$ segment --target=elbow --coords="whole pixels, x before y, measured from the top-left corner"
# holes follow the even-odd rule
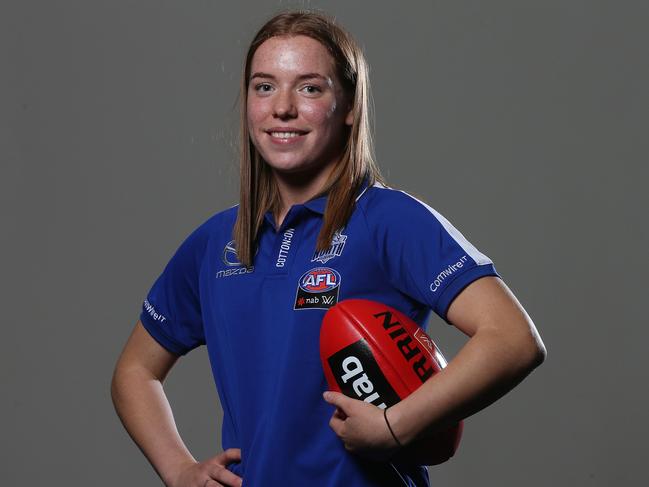
[[[112,378],[110,384],[110,391],[111,399],[115,408],[117,408],[120,395],[120,384],[119,369],[116,367],[113,373]]]
[[[112,402],[116,410],[118,410],[120,405],[123,400],[125,395],[128,394],[129,388],[133,388],[131,382],[132,378],[127,369],[124,368],[122,364],[118,362],[115,367],[110,384],[110,394]]]
[[[529,373],[544,362],[547,357],[547,350],[543,341],[534,323],[528,316],[523,325],[518,328],[517,338],[521,361],[526,367]]]
[[[539,342],[536,354],[536,366],[540,365],[544,362],[547,357],[547,350],[543,342]]]
[[[511,334],[507,338],[501,337],[504,343],[507,343],[506,349],[509,349],[509,364],[516,375],[526,376],[543,363],[547,357],[547,350],[536,329],[533,326],[526,329],[519,329],[518,333]]]
[[[524,359],[529,372],[541,365],[547,357],[547,350],[538,333],[534,333],[530,338],[529,336],[525,346]]]
[[[528,373],[540,366],[545,360],[547,356],[547,351],[545,347],[541,343],[541,346],[535,348],[530,352],[529,357],[527,363]]]
[[[513,379],[517,382],[522,380],[530,374],[545,361],[548,352],[542,342],[531,341],[526,339],[510,343],[510,359],[508,367],[509,373]]]

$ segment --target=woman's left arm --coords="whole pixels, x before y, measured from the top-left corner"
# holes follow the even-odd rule
[[[546,356],[546,349],[530,317],[503,281],[497,277],[487,276],[476,280],[464,289],[452,302],[447,313],[447,320],[471,338],[441,372],[434,375],[408,397],[391,407],[386,412],[391,428],[401,444],[405,446],[420,437],[448,427],[488,406],[522,381],[532,370],[543,362]],[[376,459],[392,456],[397,447],[383,419],[383,414],[376,406],[330,391],[324,394],[325,400],[338,408],[330,420],[330,426],[342,440],[347,450]]]
[[[447,320],[471,338],[441,372],[435,375],[404,400],[387,410],[387,417],[396,436],[404,445],[428,431],[443,429],[483,409],[504,395],[524,379],[532,370],[543,362],[546,356],[546,349],[530,317],[503,281],[496,277],[489,276],[478,279],[465,288],[452,302],[447,313]]]

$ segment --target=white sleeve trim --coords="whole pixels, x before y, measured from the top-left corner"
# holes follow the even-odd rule
[[[449,234],[458,244],[476,263],[478,265],[493,264],[492,260],[487,256],[483,254],[465,238],[463,234],[457,229],[441,214],[424,202],[402,190],[398,190],[416,201],[426,208],[429,212],[435,216]]]

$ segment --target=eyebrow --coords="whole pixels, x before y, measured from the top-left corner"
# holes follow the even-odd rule
[[[297,78],[298,80],[315,79],[320,79],[328,84],[331,83],[330,79],[318,73],[313,72],[311,73],[306,73],[298,76]],[[256,72],[250,76],[250,81],[255,78],[270,79],[274,80],[277,78],[271,74],[260,72]]]

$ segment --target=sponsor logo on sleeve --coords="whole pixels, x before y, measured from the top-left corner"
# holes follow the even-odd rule
[[[143,303],[144,310],[146,310],[149,315],[156,321],[163,323],[167,318],[157,311],[153,305],[152,306],[148,300],[149,299],[145,299]]]
[[[430,289],[434,294],[441,287],[447,277],[449,277],[458,270],[463,267],[467,260],[467,256],[463,255],[456,263],[450,265],[446,268],[441,271],[430,285]]]
[[[300,278],[297,289],[294,310],[307,309],[327,309],[337,303],[341,280],[340,274],[334,269],[327,267],[317,267],[311,269],[303,274]]]
[[[235,246],[235,241],[231,239],[225,246],[222,253],[222,261],[228,268],[217,271],[215,276],[216,278],[227,277],[234,275],[238,275],[250,273],[254,272],[254,266],[246,267],[242,266],[241,262],[239,262]]]
[[[311,262],[317,261],[325,264],[329,260],[333,258],[341,255],[344,248],[347,237],[348,236],[343,234],[339,231],[336,231],[333,236],[331,246],[325,250],[319,251],[315,251],[311,260]]]

